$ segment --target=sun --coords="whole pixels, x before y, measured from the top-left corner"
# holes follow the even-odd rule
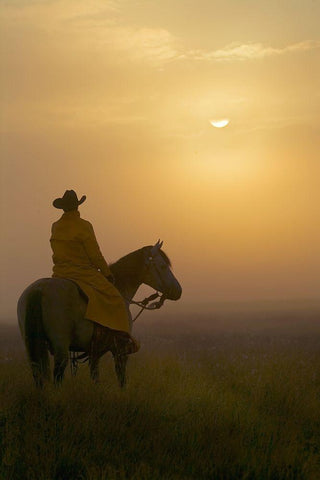
[[[230,120],[228,119],[221,119],[217,120],[209,120],[210,123],[213,127],[218,128],[223,128],[227,126],[230,122]]]

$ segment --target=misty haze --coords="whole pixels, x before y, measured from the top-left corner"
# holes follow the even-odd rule
[[[241,0],[156,0],[0,0],[1,44],[1,186],[0,413],[0,478],[16,480],[317,480],[320,476],[320,227],[319,202],[320,152],[319,37],[320,3],[315,1]],[[85,314],[107,311],[113,301],[114,313],[90,318]],[[133,325],[124,304],[134,300],[130,307],[133,318],[144,309]],[[73,190],[77,201],[72,207],[63,202]],[[65,218],[74,218],[73,228],[66,226]],[[63,226],[53,233],[53,224]]]

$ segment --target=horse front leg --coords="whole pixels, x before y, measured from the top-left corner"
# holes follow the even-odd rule
[[[91,356],[89,359],[90,369],[90,375],[92,380],[96,383],[100,382],[99,381],[99,363],[100,357],[95,356]]]
[[[121,388],[124,388],[126,384],[127,377],[126,376],[126,367],[128,359],[128,355],[121,355],[117,353],[116,352],[113,356],[115,364],[115,369],[119,384]]]

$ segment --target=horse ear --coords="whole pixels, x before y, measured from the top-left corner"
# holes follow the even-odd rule
[[[158,240],[154,246],[152,247],[151,254],[152,256],[156,255],[159,251],[163,243],[161,240],[161,243],[159,238]]]
[[[158,239],[157,243],[155,244],[155,248],[156,247],[160,249],[162,247],[163,243],[164,242],[159,240],[161,239]]]

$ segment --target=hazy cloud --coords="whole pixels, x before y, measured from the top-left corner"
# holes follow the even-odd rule
[[[183,45],[183,38],[179,38],[168,30],[160,27],[156,28],[145,25],[130,25],[124,20],[123,13],[126,7],[126,0],[93,0],[89,2],[85,0],[70,0],[66,2],[62,0],[14,0],[10,3],[5,0],[0,0],[3,6],[2,17],[5,25],[13,31],[26,27],[30,33],[30,27],[36,32],[42,31],[45,36],[63,44],[72,45],[76,49],[89,48],[93,51],[104,51],[105,55],[112,57],[121,53],[121,61],[143,62],[157,68],[161,67],[168,63],[181,60],[211,62],[250,60],[301,52],[309,51],[319,48],[320,41],[308,40],[278,48],[260,43],[232,43],[218,50],[188,49]],[[86,45],[82,44],[84,38]]]
[[[180,57],[180,53],[177,45],[177,41],[174,36],[170,34],[167,30],[161,29],[141,28],[143,29],[121,28],[111,28],[109,34],[109,42],[112,46],[114,48],[128,53],[131,59],[137,61],[144,61],[153,65],[158,66]]]
[[[264,45],[260,43],[249,43],[247,44],[233,43],[223,48],[209,52],[201,51],[192,51],[187,54],[187,57],[192,59],[199,60],[229,61],[238,60],[243,60],[258,59],[273,56],[283,55],[289,53],[309,51],[320,47],[320,41],[313,41],[309,40],[282,47],[284,48],[276,48]]]

